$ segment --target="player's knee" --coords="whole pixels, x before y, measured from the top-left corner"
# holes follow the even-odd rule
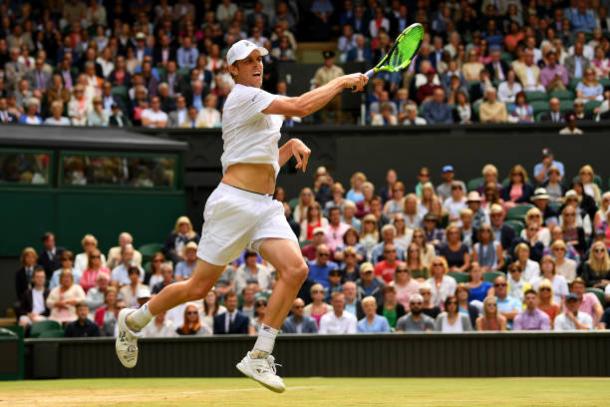
[[[302,285],[305,280],[306,280],[308,272],[308,266],[303,262],[293,265],[289,266],[280,272],[280,278],[284,279],[288,284]]]
[[[194,280],[189,280],[188,283],[188,297],[189,297],[188,301],[192,301],[199,300],[205,297],[207,294],[209,290],[208,289],[205,285],[201,284],[196,284]]]

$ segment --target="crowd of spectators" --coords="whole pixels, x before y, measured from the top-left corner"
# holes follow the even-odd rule
[[[563,122],[606,119],[610,114],[610,54],[608,0],[489,1],[485,0],[329,1],[268,0],[240,2],[228,0],[131,2],[67,0],[54,2],[39,1],[5,2],[0,5],[0,123],[17,122],[30,125],[127,126],[200,128],[220,126],[223,102],[234,84],[223,57],[234,42],[245,38],[267,49],[264,88],[279,94],[286,94],[288,84],[278,76],[277,63],[297,61],[297,40],[336,41],[339,63],[362,62],[368,70],[388,51],[395,36],[412,22],[421,22],[427,31],[413,68],[403,73],[383,73],[371,81],[366,99],[366,122],[375,125],[458,123],[530,123],[536,121]],[[314,87],[342,72],[334,63],[334,52],[325,54],[326,63],[311,81]],[[339,98],[328,107],[333,114],[317,116],[314,121],[344,122]],[[579,133],[573,122],[565,132]],[[288,126],[298,122],[287,117]]]
[[[416,182],[407,190],[408,176],[389,169],[385,181],[375,187],[362,172],[354,173],[346,188],[323,167],[317,169],[312,187],[303,188],[297,198],[290,199],[279,186],[274,197],[284,204],[286,218],[298,238],[310,272],[282,329],[286,333],[328,333],[441,331],[445,332],[523,330],[589,330],[609,328],[610,305],[610,192],[602,192],[600,178],[589,164],[581,167],[574,178],[548,148],[543,150],[541,159],[530,174],[522,165],[515,165],[503,179],[491,163],[482,168],[482,177],[464,182],[455,177],[457,170],[449,164],[441,168],[442,183],[432,185],[430,168],[421,167]],[[66,326],[66,336],[116,335],[116,315],[122,307],[138,307],[169,284],[190,278],[196,263],[199,237],[188,217],[179,217],[159,252],[139,253],[129,232],[120,234],[117,245],[104,256],[94,235],[84,235],[78,255],[56,244],[53,233],[44,235],[41,249],[24,248],[21,258],[22,267],[16,272],[16,292],[20,300],[19,323],[26,328],[46,318]],[[181,305],[156,317],[144,331],[144,336],[200,335],[233,333],[256,334],[276,280],[275,270],[254,252],[246,251],[227,267],[213,289],[202,300]]]

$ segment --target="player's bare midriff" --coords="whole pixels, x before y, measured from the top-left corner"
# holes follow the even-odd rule
[[[272,165],[266,164],[238,163],[230,166],[223,177],[222,182],[235,187],[245,190],[261,194],[273,194],[275,190],[275,181],[276,183],[275,171]]]

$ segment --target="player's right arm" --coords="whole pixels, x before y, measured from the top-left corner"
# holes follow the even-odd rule
[[[266,114],[274,114],[278,115],[303,117],[311,114],[321,109],[346,88],[356,91],[362,91],[368,82],[368,77],[360,72],[355,74],[345,75],[337,78],[324,85],[297,97],[287,97],[277,98],[262,112]]]

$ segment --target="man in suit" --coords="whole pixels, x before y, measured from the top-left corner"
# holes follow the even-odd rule
[[[45,287],[46,283],[46,277],[45,270],[39,266],[35,270],[32,279],[32,287],[25,292],[20,299],[20,310],[19,325],[25,327],[35,322],[44,320],[49,316],[50,312],[49,308],[46,305],[46,301],[49,294],[49,289]]]
[[[131,122],[127,117],[123,115],[123,111],[121,110],[120,106],[115,103],[111,105],[111,114],[109,118],[109,127],[127,127],[131,126]]]
[[[317,327],[315,321],[311,318],[307,316],[304,316],[304,310],[305,302],[300,298],[296,298],[291,309],[291,314],[285,321],[281,329],[283,333],[295,334],[308,333],[317,333]]]
[[[590,66],[590,62],[583,54],[584,48],[584,44],[581,42],[576,42],[574,46],[574,55],[568,56],[565,60],[564,64],[570,78],[581,79],[584,75],[584,71]]]
[[[186,99],[183,95],[179,95],[176,100],[176,110],[169,112],[169,120],[168,127],[175,128],[180,127],[182,123],[186,121],[188,112],[187,109],[187,104]]]
[[[44,69],[44,60],[42,57],[38,57],[35,62],[35,66],[33,70],[29,71],[26,75],[32,89],[37,89],[45,92],[51,81],[51,73],[50,73]]]
[[[19,119],[14,115],[8,111],[8,108],[7,99],[3,97],[0,97],[0,124],[16,123]]]
[[[160,44],[153,49],[153,57],[154,65],[160,67],[158,66],[166,67],[170,61],[176,61],[176,48],[171,46],[171,39],[166,33],[161,36]]]
[[[361,34],[355,34],[355,46],[348,51],[346,55],[346,62],[365,62],[369,64],[372,62],[372,54],[370,48],[366,45],[366,41],[365,37]]]
[[[560,110],[560,101],[557,97],[552,97],[549,102],[549,111],[541,114],[540,119],[541,122],[562,123],[564,122],[564,118]]]
[[[501,59],[501,50],[498,46],[491,49],[490,57],[491,55],[491,60],[485,67],[488,72],[489,72],[491,80],[501,82],[506,79],[506,75],[509,69],[509,65]]]
[[[38,260],[38,264],[42,266],[46,272],[46,276],[49,280],[53,272],[61,267],[60,257],[64,249],[56,247],[55,235],[50,232],[46,232],[42,238],[43,248],[39,254]]]
[[[504,253],[508,252],[512,246],[512,243],[515,238],[515,232],[512,227],[504,223],[505,214],[504,210],[501,205],[497,204],[493,204],[490,209],[490,221],[492,229],[494,232],[495,239],[500,243],[503,249]]]
[[[235,292],[232,291],[226,294],[224,304],[227,309],[227,312],[214,317],[214,334],[248,334],[249,330],[250,322],[249,318],[242,313],[237,308],[238,300]]]
[[[181,79],[177,72],[177,65],[175,60],[172,60],[167,63],[165,71],[161,78],[162,81],[168,84],[169,88],[170,96],[174,96],[180,92]]]

